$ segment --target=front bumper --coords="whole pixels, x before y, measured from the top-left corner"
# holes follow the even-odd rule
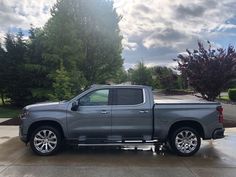
[[[31,119],[22,117],[20,119],[21,121],[19,127],[19,136],[20,140],[26,143],[29,141],[28,138],[27,134],[29,125],[30,123],[29,119],[30,120]]]
[[[19,134],[20,140],[26,143],[27,143],[27,135],[24,135],[23,132],[23,128],[21,124],[19,127]]]
[[[223,128],[218,128],[220,129],[215,129],[212,135],[213,140],[214,139],[217,139],[224,138],[224,133],[225,129]]]

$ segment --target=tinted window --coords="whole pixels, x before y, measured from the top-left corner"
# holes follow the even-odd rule
[[[80,99],[80,105],[83,106],[91,106],[104,105],[108,105],[109,91],[108,89],[104,90],[97,90],[90,93],[86,95]]]
[[[134,105],[138,104],[143,103],[143,90],[141,89],[137,89],[124,88],[120,89],[116,89],[115,94],[115,98],[114,98],[115,100],[114,101],[116,105]]]

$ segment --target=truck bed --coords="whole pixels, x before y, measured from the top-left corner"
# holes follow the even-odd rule
[[[154,100],[154,126],[155,130],[154,133],[159,138],[165,138],[165,137],[168,133],[168,131],[175,122],[179,122],[183,121],[190,122],[190,124],[197,123],[203,127],[204,135],[205,133],[204,139],[210,139],[212,136],[212,132],[217,128],[222,128],[222,124],[218,122],[218,117],[219,115],[217,111],[217,107],[221,104],[217,102],[212,102],[201,100],[179,100],[169,99],[163,100],[165,99],[161,100]]]
[[[211,104],[216,105],[220,104],[218,102],[214,102],[203,100],[193,100],[195,99],[189,100],[185,100],[169,99],[159,99],[161,100],[155,99],[154,102],[154,104],[179,104],[177,105],[182,104],[188,104],[186,105],[193,104]]]

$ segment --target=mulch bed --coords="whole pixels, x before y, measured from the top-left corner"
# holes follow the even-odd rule
[[[217,101],[222,103],[227,104],[236,105],[236,101],[227,100],[217,99],[216,98]]]
[[[17,118],[13,118],[0,123],[0,125],[19,125],[20,123],[20,119],[18,116]]]
[[[1,123],[0,124],[1,125],[19,125],[20,123],[20,119],[18,118],[13,118],[11,119],[10,119]],[[236,121],[228,120],[224,120],[224,127],[227,128],[236,127]]]
[[[224,120],[224,126],[225,128],[229,128],[236,127],[236,121],[228,120]]]
[[[170,91],[166,90],[162,92],[164,93],[164,94],[169,96],[174,95],[190,95],[188,94],[192,95],[195,93],[192,91],[176,90],[168,90]]]

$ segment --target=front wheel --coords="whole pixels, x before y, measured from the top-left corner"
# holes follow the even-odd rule
[[[31,148],[36,154],[44,156],[51,155],[57,152],[60,148],[62,144],[62,139],[61,134],[56,128],[49,126],[42,126],[38,128],[32,133],[30,140],[30,144]]]
[[[197,131],[194,129],[190,127],[183,127],[175,130],[173,134],[171,135],[170,140],[170,145],[172,150],[176,153],[181,156],[190,156],[194,154],[199,150],[201,143],[201,139]]]

